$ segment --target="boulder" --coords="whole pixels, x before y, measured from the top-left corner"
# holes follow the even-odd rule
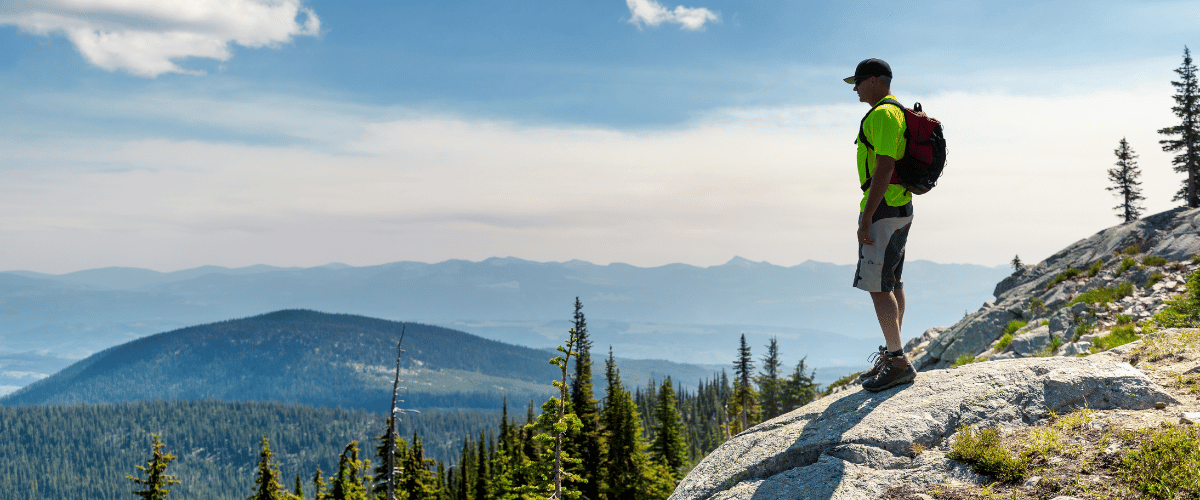
[[[1061,413],[1086,406],[1095,409],[1147,409],[1157,401],[1175,402],[1140,372],[1125,363],[1095,356],[1086,358],[1049,358],[1017,359],[969,364],[955,369],[921,372],[915,383],[872,394],[856,388],[822,398],[806,406],[746,430],[715,449],[682,480],[671,500],[838,498],[875,498],[889,487],[905,484],[940,484],[949,479],[976,482],[983,480],[932,448],[943,446],[960,426],[1007,428],[1035,423],[1052,410]],[[913,443],[932,449],[911,459]]]
[[[1022,357],[1030,357],[1035,356],[1051,344],[1054,335],[1049,326],[1041,325],[1028,330],[1015,336],[1009,345],[1008,350]]]
[[[968,355],[975,356],[990,346],[995,340],[1001,336],[1005,327],[1015,316],[1002,305],[998,305],[976,312],[956,325],[939,337],[938,343],[945,346],[940,352],[932,348],[935,343],[931,343],[930,355],[940,360],[940,365],[944,366],[954,362],[959,356]]]

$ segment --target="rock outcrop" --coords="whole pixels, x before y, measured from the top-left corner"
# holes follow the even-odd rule
[[[932,450],[913,456],[914,446],[933,449],[942,445],[960,426],[1009,428],[1036,423],[1051,411],[1062,412],[1086,406],[1095,409],[1147,409],[1159,402],[1175,404],[1176,400],[1128,364],[1098,356],[1094,358],[1049,358],[1017,359],[967,365],[951,370],[936,370],[920,374],[916,383],[873,394],[854,388],[821,399],[791,413],[753,427],[725,442],[699,464],[676,488],[671,500],[742,499],[870,499],[899,484],[939,484],[947,481],[980,482],[985,480],[964,466],[946,458],[943,452]]]
[[[1042,355],[1075,356],[1089,352],[1094,335],[1116,324],[1118,315],[1128,316],[1134,322],[1146,319],[1164,308],[1166,299],[1183,293],[1187,275],[1200,267],[1189,259],[1200,253],[1200,209],[1179,208],[1107,229],[1074,244],[1033,266],[1029,266],[1002,280],[994,290],[996,298],[949,328],[931,330],[907,342],[905,349],[919,370],[947,368],[965,357],[984,359],[1006,359]],[[1103,305],[1070,302],[1087,291],[1118,286],[1129,283],[1129,294]],[[1016,332],[1011,344],[995,350],[1006,326],[1013,320],[1027,321],[1027,325]],[[1166,264],[1143,265],[1148,256],[1161,258]],[[1135,265],[1126,267],[1125,259],[1131,259]]]
[[[906,484],[918,486],[957,481],[978,483],[986,479],[945,456],[945,444],[961,426],[1011,428],[1035,424],[1051,411],[1062,413],[1076,408],[1141,410],[1178,402],[1113,351],[1089,356],[1093,340],[1116,324],[1146,319],[1166,306],[1164,301],[1185,291],[1185,276],[1200,268],[1193,256],[1200,254],[1200,209],[1176,209],[1102,231],[1008,277],[995,287],[995,298],[951,327],[934,328],[909,341],[905,348],[920,372],[915,383],[874,394],[865,392],[853,384],[797,410],[746,430],[718,447],[682,480],[671,500],[744,499],[874,499],[892,486]],[[1085,292],[1119,290],[1114,301],[1071,301]],[[1025,326],[1003,335],[1013,320],[1026,321]],[[950,368],[956,361],[989,361]]]

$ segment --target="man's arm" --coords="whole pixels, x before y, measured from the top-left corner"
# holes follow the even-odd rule
[[[859,244],[872,245],[876,242],[870,238],[870,231],[872,224],[872,217],[879,205],[883,201],[885,193],[889,186],[891,177],[895,167],[895,159],[885,155],[877,155],[876,160],[877,165],[872,177],[869,192],[857,236]]]

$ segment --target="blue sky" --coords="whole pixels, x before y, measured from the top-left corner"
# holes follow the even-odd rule
[[[1105,173],[1123,136],[1140,156],[1148,214],[1166,210],[1180,179],[1158,147],[1155,130],[1172,124],[1170,83],[1185,46],[1199,42],[1200,2],[932,2],[915,12],[907,2],[706,1],[681,4],[657,1],[414,2],[262,0],[0,0],[0,147],[0,239],[0,268],[60,272],[115,265],[170,270],[199,266],[367,264],[506,256],[538,260],[714,265],[737,255],[784,265],[813,260],[852,263],[856,191],[852,140],[864,107],[841,80],[864,57],[884,57],[896,72],[894,91],[903,103],[918,100],[947,126],[952,161],[940,188],[918,200],[909,258],[997,265],[1018,254],[1031,263],[1116,222]]]

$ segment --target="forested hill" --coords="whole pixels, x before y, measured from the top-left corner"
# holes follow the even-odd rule
[[[384,411],[390,402],[398,339],[405,327],[401,385],[408,388],[400,394],[409,408],[498,408],[504,395],[520,406],[531,399],[542,400],[551,392],[555,368],[547,363],[550,356],[546,351],[510,345],[435,326],[305,310],[284,310],[254,317],[190,327],[146,337],[99,352],[47,378],[0,399],[2,405],[105,403],[163,399],[174,400],[272,401]]]

